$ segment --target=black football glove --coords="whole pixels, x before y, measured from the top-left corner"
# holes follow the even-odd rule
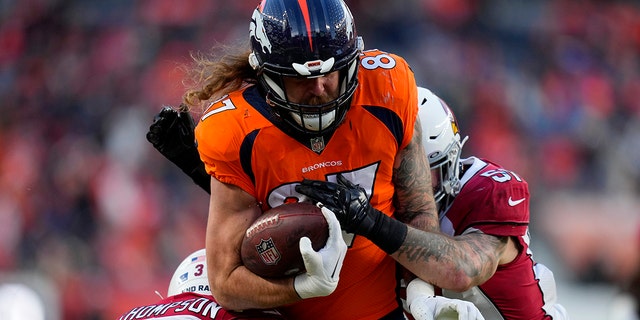
[[[341,224],[342,230],[364,236],[386,252],[390,254],[396,251],[404,242],[407,232],[407,226],[403,223],[386,215],[380,211],[372,207],[363,188],[350,182],[340,174],[337,174],[337,183],[315,180],[304,179],[301,184],[296,186],[296,191],[309,197],[315,201],[320,202],[334,212]]]
[[[210,194],[210,176],[205,172],[204,164],[200,159],[195,142],[195,137],[194,133],[195,125],[193,118],[188,111],[177,111],[170,107],[165,106],[155,117],[146,135],[147,140],[164,156],[176,165],[191,178],[198,185]],[[179,110],[186,110],[186,107],[181,105]]]

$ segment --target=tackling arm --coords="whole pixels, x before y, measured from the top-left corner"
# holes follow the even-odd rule
[[[398,250],[392,253],[392,257],[423,280],[443,288],[462,292],[473,286],[483,283],[493,275],[509,241],[508,237],[498,237],[477,233],[473,233],[456,237],[450,237],[439,232],[438,216],[432,188],[431,175],[422,143],[422,128],[418,117],[414,129],[413,140],[400,152],[395,164],[394,181],[396,188],[396,208],[395,217],[409,225],[406,238]],[[517,253],[514,243],[511,241],[512,249]]]
[[[391,256],[423,280],[442,288],[460,292],[465,291],[474,286],[480,285],[493,276],[499,264],[510,262],[517,255],[518,249],[513,241],[508,237],[498,237],[477,232],[454,237],[434,232],[427,232],[410,227],[403,245]]]

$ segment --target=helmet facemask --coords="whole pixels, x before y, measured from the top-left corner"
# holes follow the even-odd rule
[[[342,122],[349,108],[351,98],[357,86],[357,67],[359,59],[356,56],[349,64],[338,71],[338,86],[337,97],[330,101],[320,101],[310,104],[296,103],[289,100],[286,87],[284,84],[284,78],[290,75],[278,74],[265,70],[259,78],[262,85],[268,89],[267,94],[267,101],[274,107],[277,114],[287,123],[297,129],[306,133],[313,134],[321,134],[324,132],[332,130]]]
[[[459,176],[460,172],[460,157],[462,145],[459,140],[454,139],[444,152],[437,151],[428,155],[430,166],[433,186],[434,198],[441,212],[447,210],[454,198],[459,192],[461,185]]]

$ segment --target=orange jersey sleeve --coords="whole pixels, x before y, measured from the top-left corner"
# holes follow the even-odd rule
[[[312,136],[294,133],[286,129],[261,96],[256,87],[249,87],[233,93],[212,105],[204,114],[195,130],[198,148],[207,171],[219,181],[236,185],[255,197],[262,205],[263,211],[289,201],[305,201],[304,197],[295,191],[295,187],[303,178],[334,181],[338,173],[367,190],[372,205],[388,215],[392,215],[394,188],[392,181],[393,167],[397,155],[411,140],[417,113],[417,91],[413,73],[401,57],[375,50],[365,52],[362,56],[358,75],[359,83],[344,121],[332,135]],[[349,247],[336,291],[327,297],[308,299],[281,309],[286,316],[307,319],[377,319],[399,307],[396,295],[395,261],[367,239],[349,234],[343,234]]]

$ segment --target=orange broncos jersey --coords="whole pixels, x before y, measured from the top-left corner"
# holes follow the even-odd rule
[[[394,210],[392,200],[394,193],[392,178],[394,161],[399,151],[405,147],[412,138],[417,112],[417,93],[414,75],[405,60],[398,56],[372,49],[361,54],[358,77],[359,83],[344,121],[332,135],[312,136],[293,132],[276,116],[257,87],[252,86],[236,91],[212,104],[202,117],[196,129],[196,136],[199,152],[209,174],[222,182],[235,185],[252,195],[261,203],[263,211],[290,201],[304,201],[303,196],[295,191],[295,187],[303,178],[334,181],[338,173],[367,190],[372,206],[391,216]],[[364,237],[344,234],[348,248],[337,289],[330,296],[307,299],[281,309],[284,315],[294,318],[315,319],[378,319],[399,307],[396,295],[395,261]]]

